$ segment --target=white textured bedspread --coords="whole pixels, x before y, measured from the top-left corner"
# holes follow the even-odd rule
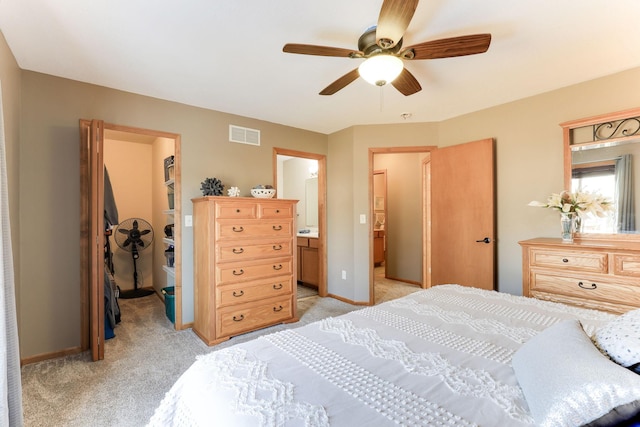
[[[525,342],[542,330],[564,319],[580,318],[588,334],[616,316],[591,310],[455,285],[441,285],[399,299],[304,326],[279,332],[202,356],[187,370],[166,395],[150,422],[149,426],[248,426],[464,426],[525,426],[533,422],[511,366],[512,355]]]

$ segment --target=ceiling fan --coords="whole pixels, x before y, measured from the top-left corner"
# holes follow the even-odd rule
[[[422,88],[416,78],[404,67],[403,60],[416,60],[444,58],[477,54],[486,52],[491,42],[491,34],[476,34],[429,41],[402,48],[403,36],[417,8],[418,0],[384,0],[382,5],[377,24],[363,32],[358,41],[358,50],[305,44],[286,44],[283,48],[283,52],[290,53],[322,56],[356,58],[366,59],[360,66],[339,78],[321,91],[319,95],[332,95],[354,81],[360,76],[372,84],[380,86],[390,83],[400,92],[406,96],[419,92]],[[373,75],[369,75],[370,70],[374,70]]]

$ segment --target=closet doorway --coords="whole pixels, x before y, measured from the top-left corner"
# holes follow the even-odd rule
[[[327,272],[326,239],[326,156],[324,155],[280,148],[273,148],[273,181],[276,187],[276,197],[280,197],[280,193],[285,179],[282,161],[286,158],[311,160],[317,163],[317,170],[306,170],[304,176],[294,178],[300,181],[305,196],[301,206],[297,206],[296,231],[307,230],[313,233],[313,239],[308,238],[312,233],[298,233],[298,243],[308,242],[312,239],[317,248],[309,247],[304,248],[296,247],[297,263],[298,270],[296,276],[299,281],[304,276],[312,275],[317,277],[317,292],[320,297],[327,297],[327,285],[326,276]],[[311,264],[311,269],[299,271],[305,267],[300,263],[309,258],[313,254],[314,261],[317,259],[317,265]],[[306,226],[313,223],[317,221],[317,227]],[[312,217],[315,210],[318,217]],[[317,251],[317,258],[313,252]],[[307,193],[311,197],[306,197]],[[317,240],[315,237],[317,231]]]
[[[81,226],[82,320],[81,326],[83,350],[91,349],[93,361],[104,359],[105,321],[105,289],[105,275],[110,249],[116,269],[115,282],[124,293],[137,296],[147,294],[146,298],[162,297],[162,288],[174,286],[173,304],[176,329],[182,329],[181,314],[181,267],[180,244],[181,240],[180,211],[181,190],[180,179],[180,136],[172,133],[107,124],[99,120],[81,120]],[[126,251],[131,244],[119,247],[113,234],[117,234],[119,226],[109,232],[105,226],[105,193],[105,184],[112,187],[118,209],[117,219],[122,227],[126,221],[140,219],[134,223],[130,221],[128,230],[135,228],[141,231],[147,223],[153,230],[153,241],[139,251]],[[166,251],[174,249],[172,263]],[[142,292],[134,292],[136,287]]]

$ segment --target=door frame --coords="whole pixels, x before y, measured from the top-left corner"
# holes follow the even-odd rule
[[[80,144],[81,213],[80,217],[81,253],[80,267],[81,281],[81,347],[83,351],[92,349],[92,360],[102,360],[104,356],[104,312],[100,315],[100,304],[92,300],[92,295],[102,295],[98,281],[98,289],[94,289],[96,273],[99,278],[103,277],[102,266],[92,262],[93,249],[91,228],[92,224],[91,217],[92,208],[101,207],[104,194],[103,186],[92,185],[92,180],[102,177],[104,165],[102,153],[98,156],[97,161],[91,161],[90,145],[83,134],[83,128],[91,126],[92,120],[80,119],[80,129],[81,133]],[[179,134],[140,128],[97,122],[104,123],[100,132],[102,138],[106,130],[116,131],[174,139],[174,175],[175,179],[174,190],[174,241],[179,248],[181,241],[181,138]],[[175,282],[175,322],[174,326],[176,330],[185,329],[182,320],[182,305],[181,301],[182,291],[182,251],[178,250],[175,254],[174,262]],[[98,248],[104,248],[104,233],[97,233],[95,237]],[[103,194],[95,194],[94,188],[98,188]]]
[[[374,170],[372,175],[383,175],[384,179],[384,203],[383,210],[385,214],[385,226],[384,230],[385,238],[385,248],[386,246],[386,239],[388,236],[388,231],[387,227],[388,223],[388,214],[387,203],[388,199],[387,190],[387,169],[382,169],[380,170]],[[372,223],[375,229],[376,216],[375,207],[375,192],[374,195],[374,209],[373,216],[370,217]],[[370,244],[375,246],[375,239],[373,235]],[[386,270],[386,251],[385,249],[384,254],[385,272]],[[375,269],[375,260],[373,260],[374,264],[374,271]],[[372,189],[375,190],[375,185],[373,185]],[[374,179],[372,182],[375,182],[375,177]],[[374,255],[375,253],[375,247],[374,249]]]
[[[327,240],[326,223],[326,195],[327,191],[326,170],[326,155],[274,147],[272,160],[273,164],[273,180],[274,186],[277,190],[278,174],[278,170],[277,157],[278,155],[309,159],[318,161],[318,230],[319,274],[318,295],[325,298],[328,294],[327,289],[327,261],[326,244]]]
[[[430,242],[430,212],[427,205],[428,197],[426,189],[428,189],[429,180],[428,176],[429,168],[423,159],[422,175],[421,179],[423,187],[423,191],[421,191],[422,221],[423,236],[422,237],[423,244],[422,263],[422,280],[421,287],[426,288],[431,286],[430,274],[431,268],[428,242]],[[374,172],[374,158],[375,154],[423,153],[428,154],[437,149],[437,146],[406,146],[404,147],[370,147],[368,150],[368,186],[369,208],[369,218],[374,218],[373,176]],[[374,255],[373,250],[373,237],[374,221],[369,221],[369,301],[369,305],[375,305],[374,283],[375,281],[373,259]]]

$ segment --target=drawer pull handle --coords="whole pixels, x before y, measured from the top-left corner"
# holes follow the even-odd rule
[[[276,312],[282,311],[283,310],[283,306],[281,305],[278,307],[273,307],[273,311]]]
[[[233,226],[233,228],[232,228],[234,232],[243,232],[244,230],[245,229],[241,226],[239,227]]]
[[[240,213],[241,212],[240,209],[236,209],[236,213]]]
[[[584,286],[583,282],[579,282],[578,285],[580,288],[588,290],[593,290],[597,288],[597,285],[594,283],[591,284],[591,287],[588,287]]]
[[[279,245],[273,245],[273,250],[277,251],[282,250],[283,246],[281,244]]]
[[[283,288],[283,284],[279,283],[281,284],[274,284],[273,287],[274,290],[279,290]]]
[[[232,250],[234,254],[241,254],[245,251],[244,250],[243,248],[238,248],[240,249],[233,248],[233,250]]]
[[[235,270],[233,270],[233,275],[239,276],[243,274],[244,274],[244,270],[242,269],[240,269],[239,272]]]
[[[277,208],[275,212],[277,213],[280,213],[280,210],[278,209]]]
[[[244,321],[244,316],[245,315],[241,314],[238,316],[234,315],[233,317],[233,321],[238,322],[242,321],[243,319]]]
[[[276,226],[275,225],[271,228],[273,228],[273,230],[278,231],[282,230],[284,228],[280,225]]]
[[[562,261],[563,263],[567,263],[570,261],[566,258],[563,258]]]
[[[273,265],[273,269],[276,270],[281,270],[283,268],[282,264],[278,264],[280,265],[275,266],[277,265]]]
[[[238,293],[235,291],[233,291],[233,296],[236,297],[240,297],[244,295],[244,291],[242,290],[241,289],[239,293]]]

